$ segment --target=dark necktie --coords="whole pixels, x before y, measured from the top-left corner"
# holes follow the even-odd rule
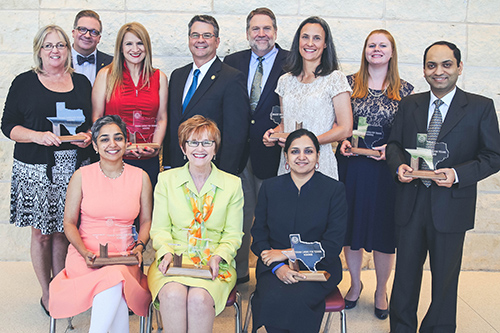
[[[185,110],[196,90],[198,82],[198,77],[200,73],[200,69],[196,69],[193,74],[193,78],[192,83],[186,95],[182,107],[183,105],[183,113]]]
[[[435,146],[442,124],[442,116],[439,108],[444,102],[439,99],[434,101],[435,108],[431,120],[429,124],[427,135],[426,148],[429,149],[434,150]],[[426,162],[422,160],[421,167],[422,170],[430,170],[430,169]],[[430,187],[432,181],[428,179],[422,179],[423,184],[427,187]]]
[[[80,56],[82,55],[77,55],[77,61],[78,65],[81,65],[87,62],[90,64],[94,64],[95,62],[95,55],[93,54],[89,55],[91,56],[86,57]]]
[[[258,57],[257,59],[259,62],[254,75],[251,88],[250,97],[250,104],[252,113],[254,112],[259,101],[261,93],[261,88],[263,73],[263,67],[262,62],[264,59],[264,57]]]

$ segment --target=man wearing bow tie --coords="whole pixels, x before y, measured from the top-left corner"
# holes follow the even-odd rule
[[[98,71],[112,62],[113,57],[97,50],[97,45],[100,41],[102,29],[102,23],[98,14],[91,10],[82,10],[75,17],[72,33],[73,39],[74,41],[72,47],[72,65],[76,72],[85,75],[93,85]]]
[[[171,75],[169,89],[168,114],[168,127],[165,146],[164,164],[173,167],[178,167],[185,164],[186,160],[180,148],[178,140],[178,128],[181,123],[195,115],[199,114],[211,119],[216,123],[221,133],[221,145],[218,150],[214,163],[222,170],[235,175],[241,172],[240,164],[246,144],[249,127],[250,108],[245,76],[238,70],[220,61],[216,54],[220,42],[218,22],[212,16],[204,15],[195,15],[188,24],[188,38],[189,48],[194,62],[177,69]]]

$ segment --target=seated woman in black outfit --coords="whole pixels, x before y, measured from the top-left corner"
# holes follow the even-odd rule
[[[335,289],[342,278],[342,269],[339,257],[343,244],[347,218],[347,209],[344,186],[343,184],[318,172],[319,144],[315,135],[304,128],[290,133],[283,148],[287,166],[291,173],[266,180],[261,187],[255,212],[255,221],[251,232],[253,237],[252,251],[259,257],[256,270],[257,282],[256,290],[252,301],[254,333],[260,326],[265,326],[268,332],[318,332],[320,327],[325,308],[324,298]],[[305,277],[289,268],[287,258],[282,252],[290,249],[289,234],[300,234],[302,241],[312,242],[319,241],[326,255],[315,267],[319,270],[326,270],[332,275],[327,282],[298,282]],[[307,269],[300,261],[300,270]]]

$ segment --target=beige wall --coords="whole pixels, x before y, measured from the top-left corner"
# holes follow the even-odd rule
[[[89,8],[97,11],[101,16],[104,28],[100,49],[112,54],[116,33],[120,26],[129,21],[138,21],[145,25],[151,36],[154,54],[154,64],[169,75],[174,69],[190,62],[190,55],[187,46],[187,23],[193,15],[202,13],[215,16],[221,27],[221,42],[218,52],[220,57],[248,47],[245,35],[245,18],[249,11],[260,6],[269,6],[278,16],[278,43],[285,48],[289,47],[296,28],[303,19],[312,15],[320,15],[328,21],[331,27],[343,71],[347,74],[357,70],[365,36],[374,28],[385,28],[392,32],[398,44],[401,77],[415,85],[417,91],[427,90],[427,85],[422,76],[422,53],[426,46],[437,40],[445,39],[456,43],[462,51],[465,69],[459,83],[463,89],[493,98],[500,108],[500,1],[494,0],[353,0],[349,1],[331,0],[277,0],[273,1],[239,0],[191,0],[187,1],[157,0],[1,0],[0,6],[0,103],[3,104],[11,82],[16,75],[32,67],[32,39],[38,29],[44,25],[54,23],[60,25],[70,34],[74,17],[79,10]],[[500,213],[500,176],[494,176],[480,183],[476,223],[476,228],[467,234],[464,257],[464,269],[500,270],[500,223],[498,217]],[[29,260],[29,229],[16,228],[8,224],[10,173],[13,143],[0,134],[0,260]]]

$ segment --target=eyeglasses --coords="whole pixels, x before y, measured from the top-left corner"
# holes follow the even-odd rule
[[[53,50],[54,47],[58,49],[58,50],[62,50],[62,49],[66,48],[66,44],[61,42],[60,42],[56,44],[49,43],[43,44],[42,47],[44,50],[49,51]]]
[[[187,140],[186,142],[189,147],[198,147],[200,143],[203,147],[212,147],[215,142],[215,141],[206,140],[202,141],[195,141]]]
[[[200,37],[201,36],[204,40],[209,39],[213,37],[216,37],[216,35],[211,33],[203,33],[201,34],[196,32],[192,32],[194,33],[189,34],[189,37],[193,39],[199,39]]]
[[[84,35],[88,32],[91,34],[89,35],[93,37],[97,37],[101,34],[99,30],[93,29],[89,29],[85,27],[83,27],[79,26],[75,28],[77,29],[80,34]]]

